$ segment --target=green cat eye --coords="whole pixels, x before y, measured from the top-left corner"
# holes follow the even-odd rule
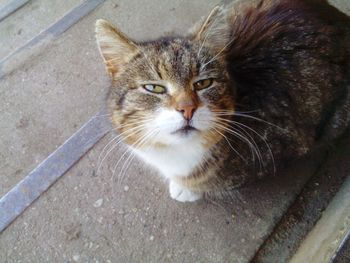
[[[143,85],[143,88],[150,92],[158,94],[162,94],[166,92],[166,88],[162,86],[154,84],[147,84]]]
[[[209,78],[211,79],[206,79],[200,80],[194,83],[193,86],[195,90],[202,90],[210,87],[213,83],[213,79]]]

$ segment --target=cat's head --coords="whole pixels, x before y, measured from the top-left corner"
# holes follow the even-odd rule
[[[96,34],[97,42],[108,72],[112,76],[113,83],[109,97],[109,105],[113,123],[128,143],[136,147],[152,144],[160,147],[177,144],[186,143],[190,140],[198,140],[208,146],[220,140],[222,135],[222,127],[227,125],[222,119],[226,113],[234,111],[234,98],[232,88],[225,68],[224,51],[229,42],[229,32],[225,29],[225,17],[223,11],[219,8],[215,8],[204,22],[195,31],[186,37],[173,37],[138,43],[130,39],[120,31],[104,20],[97,20],[96,25]]]

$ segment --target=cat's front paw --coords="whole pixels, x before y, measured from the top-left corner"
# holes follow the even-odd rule
[[[202,198],[202,194],[196,193],[181,185],[173,181],[170,181],[169,186],[170,197],[180,202],[193,202],[198,200]]]

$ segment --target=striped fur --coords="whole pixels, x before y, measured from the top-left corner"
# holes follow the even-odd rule
[[[170,196],[179,201],[195,201],[205,193],[222,196],[229,194],[232,189],[260,177],[273,173],[288,161],[304,155],[316,144],[339,137],[348,127],[350,120],[350,76],[349,72],[350,52],[350,19],[324,2],[315,4],[314,1],[291,0],[269,1],[256,1],[226,8],[216,7],[204,21],[186,37],[171,37],[136,43],[105,21],[99,19],[96,24],[97,41],[108,72],[112,77],[113,83],[108,100],[113,124],[136,154],[155,167],[170,181]],[[179,105],[191,105],[195,111],[189,123],[197,130],[186,132],[177,132],[187,124]],[[163,94],[151,93],[144,88],[144,84],[155,84],[166,88]],[[196,81],[212,79],[212,86],[202,90],[194,90]]]

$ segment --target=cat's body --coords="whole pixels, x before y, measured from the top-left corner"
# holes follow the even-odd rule
[[[350,124],[350,19],[326,4],[299,0],[262,1],[257,4],[246,4],[237,9],[228,10],[214,9],[205,22],[188,37],[176,37],[135,44],[104,21],[97,21],[97,39],[104,59],[114,84],[109,96],[109,105],[112,116],[112,121],[132,149],[145,161],[158,169],[170,182],[170,195],[178,201],[193,201],[199,199],[204,193],[223,194],[232,189],[258,177],[273,173],[286,161],[300,157],[306,153],[317,143],[331,140],[341,135]]]

